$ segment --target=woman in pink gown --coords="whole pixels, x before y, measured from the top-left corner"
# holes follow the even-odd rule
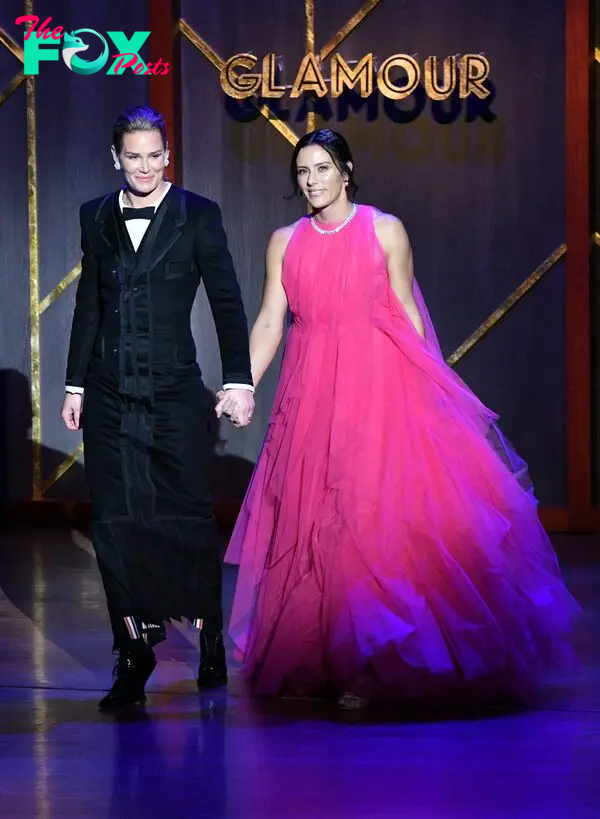
[[[312,207],[313,215],[275,233],[269,243],[263,304],[251,335],[252,371],[257,386],[281,342],[287,309],[293,314],[278,387],[265,441],[225,558],[240,567],[229,630],[253,694],[336,698],[345,706],[415,702],[434,703],[531,694],[545,668],[569,656],[568,631],[578,607],[563,583],[555,555],[539,519],[526,468],[495,425],[497,416],[484,406],[444,361],[413,273],[410,245],[402,224],[394,217],[353,202],[353,162],[344,138],[324,129],[301,138],[292,157],[292,177]],[[235,419],[235,406],[223,403],[223,410]]]

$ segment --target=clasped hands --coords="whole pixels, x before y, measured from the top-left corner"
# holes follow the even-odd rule
[[[239,428],[247,426],[251,421],[255,405],[253,394],[249,390],[241,389],[220,390],[217,394],[218,403],[215,408],[216,415],[219,419],[224,415],[229,419],[234,427]]]

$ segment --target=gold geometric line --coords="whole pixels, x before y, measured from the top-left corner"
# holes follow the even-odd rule
[[[264,118],[290,143],[294,147],[299,140],[299,138],[292,129],[288,126],[266,105],[259,106],[253,98],[251,101],[259,111]]]
[[[305,0],[306,36],[306,53],[314,53],[315,45],[315,5],[314,0]],[[306,134],[316,130],[316,113],[313,109],[307,112],[306,125]]]
[[[5,30],[0,27],[0,44],[4,46],[9,51],[24,65],[24,53],[22,48],[18,44]]]
[[[30,343],[32,412],[33,496],[35,500],[41,497],[41,448],[42,444],[41,411],[40,337],[39,292],[39,237],[37,187],[36,103],[36,88],[34,76],[27,76],[26,81],[27,160],[28,184],[29,273],[30,297]],[[26,8],[32,6],[32,2],[26,2]]]
[[[594,53],[594,59],[598,62],[600,62],[600,48],[597,48],[596,46]]]
[[[598,246],[600,246],[600,232],[595,232],[593,235],[593,242]]]
[[[562,244],[516,289],[468,339],[449,356],[447,363],[452,367],[489,332],[509,311],[566,253],[566,244]]]
[[[22,71],[16,75],[0,94],[0,107],[5,103],[20,86],[24,81],[25,77]]]
[[[343,41],[368,15],[382,0],[367,0],[361,8],[321,50],[319,56],[321,61],[326,60],[329,56]]]
[[[82,441],[76,448],[71,455],[64,460],[44,483],[41,494],[45,494],[53,484],[57,482],[64,474],[81,456],[84,450],[83,443]]]
[[[306,35],[306,53],[314,53],[315,39],[315,7],[314,0],[305,0]]]
[[[76,265],[63,279],[39,304],[39,314],[41,315],[78,277],[81,272],[81,264]]]
[[[178,21],[178,28],[191,44],[195,46],[216,69],[221,72],[225,66],[225,62],[212,48],[209,44],[204,41],[190,25],[183,18]],[[266,105],[260,105],[254,98],[250,98],[252,103],[266,120],[289,141],[294,147],[298,140],[298,137],[291,128],[281,121],[277,115]]]
[[[213,50],[211,46],[202,39],[193,28],[189,25],[185,19],[181,18],[178,25],[181,32],[213,65],[220,73],[225,65],[225,61]]]

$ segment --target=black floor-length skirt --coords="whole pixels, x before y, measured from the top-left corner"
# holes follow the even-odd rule
[[[86,475],[92,499],[92,538],[107,598],[116,644],[131,635],[131,617],[144,628],[175,619],[203,620],[218,630],[221,626],[221,563],[220,546],[213,514],[209,470],[212,442],[208,413],[213,411],[197,365],[154,379],[152,400],[138,399],[120,394],[110,378],[91,375],[86,383],[83,418]]]

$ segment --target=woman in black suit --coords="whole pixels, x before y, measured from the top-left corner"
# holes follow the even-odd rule
[[[83,259],[70,340],[63,417],[68,429],[83,427],[86,473],[92,500],[92,537],[104,585],[118,659],[113,687],[99,705],[104,708],[143,702],[145,685],[156,664],[152,646],[165,639],[165,620],[186,618],[200,628],[201,657],[197,683],[204,688],[225,684],[227,675],[222,635],[221,561],[209,487],[210,439],[207,402],[190,325],[191,308],[201,280],[206,288],[219,340],[227,407],[236,406],[230,420],[238,427],[250,422],[254,406],[246,318],[218,204],[169,183],[163,178],[169,155],[164,121],[159,113],[145,106],[127,110],[115,122],[112,151],[115,167],[124,171],[124,187],[80,207]]]

